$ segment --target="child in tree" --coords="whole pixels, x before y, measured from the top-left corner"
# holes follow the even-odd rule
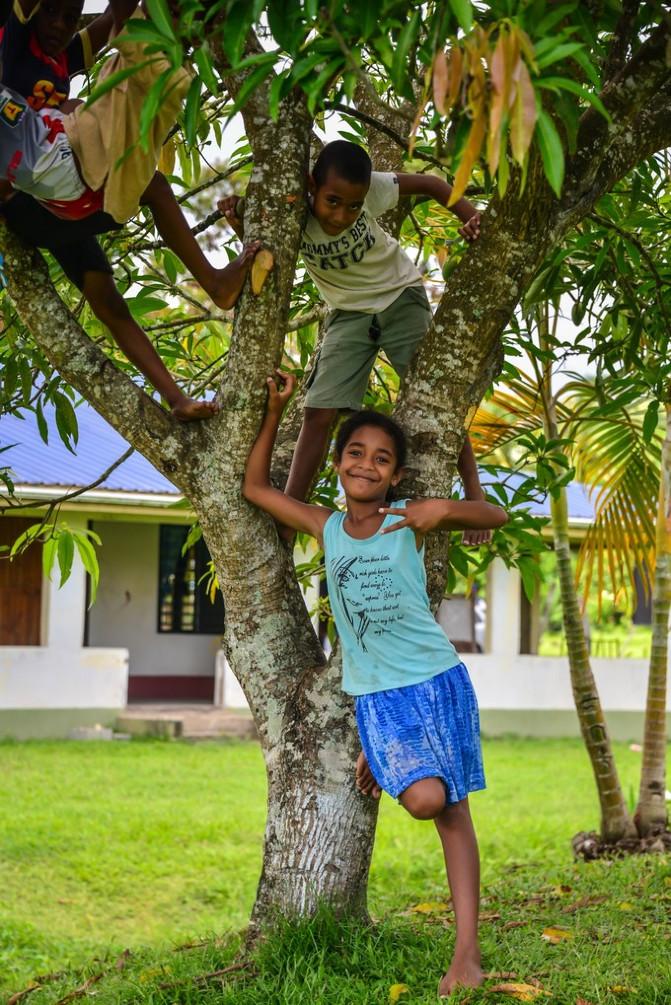
[[[27,0],[15,0],[13,12],[4,11],[5,23],[0,36],[3,92],[0,125],[5,198],[2,211],[10,228],[30,244],[50,250],[70,280],[81,289],[97,317],[105,323],[126,355],[163,395],[178,418],[186,420],[210,417],[218,408],[213,402],[196,402],[181,392],[147,337],[134,320],[113,281],[112,270],[94,235],[119,228],[142,205],[150,206],[160,234],[221,309],[229,309],[237,300],[259,244],[246,247],[242,255],[224,269],[213,268],[200,249],[165,177],[155,170],[163,141],[175,120],[190,75],[177,70],[172,89],[154,124],[148,153],[136,146],[117,169],[117,160],[138,140],[140,106],[151,84],[168,64],[161,55],[89,108],[67,102],[70,76],[91,65],[93,51],[97,51],[135,10],[135,0],[117,0],[85,31],[72,36],[82,11],[82,0],[48,0],[36,7]],[[105,65],[101,77],[129,63],[144,60],[143,46],[123,41],[119,54]]]
[[[466,668],[430,612],[423,558],[425,535],[436,528],[487,530],[501,526],[508,519],[502,509],[487,502],[440,499],[405,500],[388,505],[388,493],[402,479],[406,448],[404,433],[394,420],[369,410],[356,413],[342,424],[336,437],[335,464],[346,499],[345,513],[296,500],[271,486],[269,474],[272,451],[282,413],[292,393],[295,379],[277,371],[277,382],[268,377],[269,400],[265,419],[247,462],[243,495],[282,524],[315,537],[323,548],[329,596],[343,655],[343,689],[355,697],[357,725],[363,749],[357,764],[356,783],[361,792],[377,797],[383,788],[417,819],[433,819],[442,843],[456,920],[456,940],[453,961],[440,983],[439,995],[447,997],[456,986],[475,987],[483,982],[478,940],[479,862],[477,843],[469,811],[468,793],[485,787],[480,746],[477,702]]]
[[[286,487],[287,494],[305,500],[325,453],[334,419],[340,410],[360,409],[378,350],[383,348],[394,369],[402,376],[431,322],[431,311],[420,273],[395,239],[383,231],[375,219],[397,205],[399,196],[426,195],[445,206],[453,188],[434,175],[373,172],[369,156],[361,146],[340,139],[326,145],[316,160],[309,181],[310,205],[300,252],[306,268],[331,311],[320,353],[308,384],[303,422]],[[471,446],[467,437],[459,457],[458,467],[468,499],[484,499]],[[463,197],[451,209],[464,224],[459,233],[471,242],[479,237],[480,213]],[[218,204],[233,229],[242,237],[242,221],[237,214],[237,197],[229,197]],[[490,536],[485,532],[473,532],[465,540],[479,544]]]

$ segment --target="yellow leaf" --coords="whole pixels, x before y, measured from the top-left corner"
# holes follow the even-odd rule
[[[416,905],[410,908],[411,913],[427,914],[442,913],[450,910],[451,906],[448,902],[425,902]]]
[[[399,1000],[401,996],[411,989],[405,984],[393,984],[389,990],[389,1001],[390,1005],[395,1005]]]
[[[453,188],[447,203],[448,207],[453,205],[462,197],[469,180],[472,168],[480,152],[485,134],[486,128],[486,118],[485,114],[479,114],[473,121],[466,146],[463,153],[454,181]]]
[[[274,265],[274,258],[271,252],[266,249],[262,249],[256,253],[251,270],[251,286],[253,294],[257,295],[260,293],[267,278]]]
[[[629,912],[635,910],[634,905],[630,902],[621,902],[618,906],[621,911]]]
[[[490,173],[494,175],[498,167],[501,143],[501,131],[504,118],[508,113],[513,95],[511,88],[512,72],[519,59],[519,51],[516,35],[510,34],[502,27],[494,52],[490,58],[490,75],[492,86],[492,94],[487,145],[487,160]]]
[[[456,46],[450,52],[448,63],[448,91],[445,102],[445,114],[448,115],[457,100],[461,86],[464,61],[462,52],[460,48]]]
[[[534,1002],[538,997],[543,996],[549,997],[549,993],[540,987],[526,983],[502,983],[486,989],[488,993],[502,993],[514,998],[519,1001],[526,1002]]]
[[[637,989],[633,987],[624,985],[615,985],[608,988],[613,994],[627,994],[636,993]]]
[[[558,944],[563,941],[572,939],[573,935],[571,931],[561,928],[551,927],[543,930],[541,938],[546,941],[552,944]]]

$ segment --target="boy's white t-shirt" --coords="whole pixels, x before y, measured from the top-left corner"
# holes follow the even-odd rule
[[[399,196],[398,180],[394,173],[373,172],[369,189],[359,216],[353,225],[335,237],[324,232],[311,212],[301,240],[301,254],[306,268],[329,308],[376,314],[391,305],[405,288],[422,284],[421,274],[396,240],[384,231],[375,219],[397,205]]]

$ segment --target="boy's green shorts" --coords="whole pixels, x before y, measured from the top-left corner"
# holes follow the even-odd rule
[[[426,292],[422,286],[407,287],[390,306],[377,314],[373,314],[337,309],[329,315],[323,343],[307,386],[305,407],[359,410],[363,401],[372,367],[379,351],[383,350],[397,373],[402,376],[429,326],[432,316]]]

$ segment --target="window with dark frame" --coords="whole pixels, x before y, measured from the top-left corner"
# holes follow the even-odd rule
[[[159,588],[158,633],[185,633],[223,635],[225,620],[224,602],[218,590],[213,603],[207,589],[210,555],[202,538],[184,553],[183,549],[189,532],[189,527],[178,525],[159,525]]]

